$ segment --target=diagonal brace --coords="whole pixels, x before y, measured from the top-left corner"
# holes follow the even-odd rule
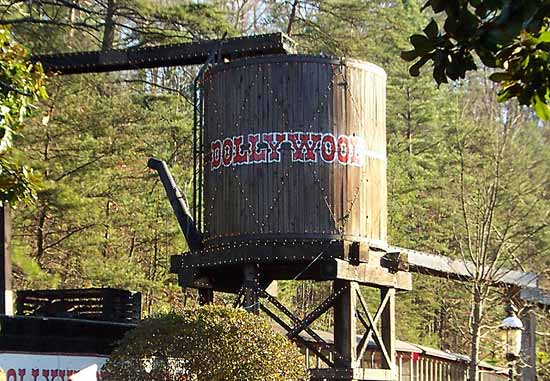
[[[306,347],[316,355],[324,362],[330,367],[334,367],[334,362],[329,359],[322,353],[312,344],[307,341],[300,336],[297,336],[295,339],[305,347]],[[282,319],[270,310],[264,305],[260,303],[260,309],[269,316],[283,328],[288,331],[291,331],[292,328],[285,323]]]
[[[287,317],[291,319],[293,324],[300,324],[300,319],[295,315],[287,308],[275,298],[264,290],[260,288],[259,292],[261,297],[267,299],[271,303],[280,311],[286,315]],[[330,345],[312,329],[310,327],[306,327],[305,330],[311,337],[317,341],[317,343],[321,345],[326,348],[330,347]],[[290,331],[293,328],[289,328]]]
[[[302,320],[298,323],[288,332],[287,337],[292,340],[324,313],[333,306],[339,297],[349,286],[346,286],[334,292],[322,303]]]
[[[380,349],[383,355],[388,362],[391,363],[387,350],[380,337],[378,330],[377,331],[376,326],[390,298],[389,292],[385,295],[373,318],[368,310],[367,305],[359,289],[357,289],[357,295],[360,302],[361,306],[367,317],[368,321],[366,321],[362,314],[358,313],[358,318],[367,330],[367,331],[362,337],[357,347],[357,359],[361,359],[368,346],[371,337],[373,337]]]

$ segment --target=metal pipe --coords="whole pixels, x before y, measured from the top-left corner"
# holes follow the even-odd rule
[[[171,173],[168,167],[164,161],[153,158],[149,158],[147,166],[157,171],[165,190],[175,215],[189,247],[193,251],[199,250],[201,247],[201,236],[190,213],[186,200],[177,186]]]
[[[217,48],[209,52],[207,60],[200,68],[193,82],[194,110],[193,135],[193,218],[200,230],[202,223],[203,183],[204,155],[205,151],[203,138],[204,134],[203,95],[201,83],[203,82],[205,72],[211,63],[215,61],[217,56],[221,56],[220,53],[223,45],[226,41],[227,31],[218,42]]]

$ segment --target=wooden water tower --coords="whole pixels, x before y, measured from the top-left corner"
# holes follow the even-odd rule
[[[313,380],[395,380],[395,291],[411,289],[411,277],[400,254],[386,251],[387,218],[385,107],[385,73],[380,67],[364,62],[297,55],[274,55],[239,59],[210,66],[201,76],[200,126],[196,143],[198,147],[196,161],[202,169],[198,175],[194,211],[202,226],[191,252],[172,257],[171,270],[178,274],[181,286],[199,288],[202,303],[212,302],[214,290],[238,294],[237,303],[253,312],[263,311],[286,329],[288,337],[297,341],[321,358],[325,364],[311,371]],[[301,320],[265,291],[274,280],[290,280],[333,281],[332,295]],[[334,344],[328,343],[310,328],[312,323],[332,307],[334,314]],[[384,369],[363,369],[358,366],[371,338],[377,343],[383,356]],[[380,288],[380,305],[377,311],[369,313],[359,285]],[[302,339],[304,332],[318,341],[313,344]]]

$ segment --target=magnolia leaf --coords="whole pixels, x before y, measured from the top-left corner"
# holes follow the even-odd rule
[[[508,81],[512,80],[512,76],[510,73],[504,72],[494,72],[496,73],[492,73],[489,77],[489,79],[495,82],[499,82]]]
[[[420,69],[431,57],[431,55],[430,55],[422,57],[418,62],[417,62],[409,68],[409,72],[411,76],[416,77],[420,75]]]
[[[415,60],[418,56],[418,55],[415,50],[412,50],[408,51],[402,51],[401,54],[401,58],[406,61],[409,62]]]
[[[533,106],[536,113],[539,117],[542,120],[546,121],[550,120],[550,105],[542,100],[537,94],[534,98]]]
[[[521,93],[522,89],[522,88],[521,84],[515,82],[508,85],[498,92],[497,99],[499,102],[503,102],[509,99],[517,96]]]
[[[424,32],[430,39],[434,40],[437,38],[439,31],[439,29],[437,23],[433,18],[424,30]]]
[[[432,43],[426,36],[418,34],[417,34],[410,36],[410,40],[419,56],[422,56],[430,52],[434,47]]]
[[[444,10],[446,5],[446,0],[431,0],[430,3],[434,12],[437,13],[438,13]]]

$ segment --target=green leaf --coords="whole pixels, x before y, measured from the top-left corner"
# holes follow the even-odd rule
[[[494,72],[496,73],[492,73],[489,77],[489,79],[495,82],[499,82],[512,80],[512,77],[510,73],[504,72]]]
[[[433,77],[438,85],[442,83],[448,83],[447,75],[445,73],[445,66],[443,65],[435,65],[433,71]]]
[[[406,61],[409,62],[413,61],[414,60],[418,57],[418,55],[415,50],[411,50],[409,51],[402,51],[401,54],[401,58]]]
[[[415,34],[410,37],[410,40],[419,56],[422,56],[430,52],[434,47],[432,43],[426,36],[418,34]]]
[[[410,75],[414,77],[418,77],[420,74],[420,70],[423,65],[431,58],[431,55],[427,55],[429,56],[424,56],[420,58],[420,60],[410,67],[409,70]]]
[[[454,36],[457,32],[459,28],[459,25],[456,19],[452,17],[448,17],[445,22],[444,25],[444,29],[449,35]]]
[[[540,95],[536,95],[534,98],[533,106],[536,113],[539,117],[542,120],[546,121],[550,120],[550,105],[543,101],[539,96]]]
[[[484,65],[488,67],[495,67],[496,65],[496,59],[492,52],[488,50],[481,47],[475,49],[476,52],[479,57]]]
[[[550,31],[546,31],[546,32],[541,33],[539,37],[536,40],[537,43],[550,43]]]
[[[498,102],[503,102],[507,100],[517,96],[521,93],[523,88],[522,88],[521,84],[517,83],[513,83],[508,85],[498,92],[497,98]]]
[[[446,5],[446,0],[431,0],[430,3],[435,13],[438,13],[444,10]]]
[[[432,18],[429,24],[425,27],[424,32],[430,39],[435,40],[438,36],[439,30],[437,22]]]

